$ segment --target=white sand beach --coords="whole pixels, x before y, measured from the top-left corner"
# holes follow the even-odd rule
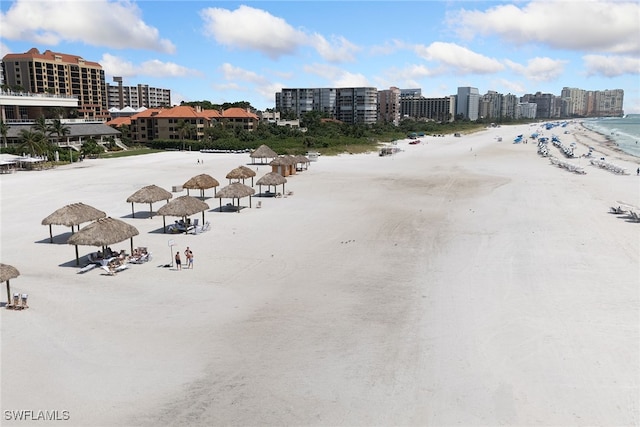
[[[571,123],[562,143],[577,142],[578,156],[594,146],[596,155],[629,170],[624,176],[590,165],[587,158],[569,159],[587,172],[582,176],[557,167],[537,154],[536,143],[512,144],[514,136],[537,130],[530,125],[503,126],[460,137],[424,137],[418,146],[399,141],[400,153],[382,158],[376,153],[321,158],[306,170],[287,178],[288,197],[244,199],[241,213],[217,212],[219,200],[207,189],[209,231],[196,235],[164,235],[162,216],[148,217],[148,205],[136,204],[134,219],[127,198],[143,186],[154,184],[168,190],[203,172],[227,186],[227,172],[250,161],[248,154],[213,154],[170,152],[108,160],[90,160],[46,171],[19,172],[0,176],[1,262],[18,268],[21,276],[10,281],[12,292],[29,293],[29,309],[18,311],[1,308],[1,425],[42,425],[38,411],[63,411],[69,419],[56,424],[77,426],[449,426],[625,426],[640,425],[640,224],[608,210],[622,203],[640,208],[640,160],[606,146],[604,138]],[[66,243],[71,229],[53,225],[54,243],[49,243],[49,228],[40,222],[57,209],[75,202],[88,204],[139,229],[133,246],[146,246],[154,259],[109,277],[99,268],[77,275],[74,247]],[[194,269],[163,268],[172,261],[170,238],[181,253],[189,246],[195,255]],[[269,166],[247,165],[257,170],[256,179],[271,171]],[[79,245],[82,258],[98,248]],[[131,250],[128,240],[111,248]],[[550,145],[551,154],[566,161],[558,149]]]

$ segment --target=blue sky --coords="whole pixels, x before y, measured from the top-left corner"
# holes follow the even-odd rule
[[[424,96],[441,97],[456,93],[458,86],[476,86],[482,95],[490,90],[518,95],[538,92],[559,94],[564,86],[590,90],[625,89],[625,113],[640,113],[640,3],[636,1],[558,0],[502,2],[462,1],[155,1],[119,1],[99,0],[67,1],[0,1],[0,55],[25,52],[31,48],[78,55],[101,64],[110,83],[113,76],[123,76],[125,85],[147,84],[172,90],[172,102],[208,100],[214,103],[248,101],[257,109],[274,108],[275,93],[284,88],[374,86],[380,90],[392,87],[421,89]]]

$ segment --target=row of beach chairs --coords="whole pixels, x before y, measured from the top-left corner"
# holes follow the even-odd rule
[[[614,173],[624,175],[628,174],[627,170],[624,168],[608,162],[604,160],[593,159],[591,160],[590,161],[591,165],[596,166],[600,168],[608,170]]]
[[[554,157],[550,157],[550,160],[551,164],[575,173],[580,174],[586,174],[586,173],[583,168],[574,164],[570,162],[560,160]]]

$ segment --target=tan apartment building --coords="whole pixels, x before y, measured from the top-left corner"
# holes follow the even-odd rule
[[[35,47],[24,53],[11,53],[4,56],[2,60],[2,68],[5,87],[14,92],[24,92],[35,94],[61,95],[78,98],[78,118],[104,120],[109,118],[108,112],[104,71],[99,63],[86,60],[80,56],[54,52],[47,50],[41,54]]]
[[[259,120],[258,116],[240,108],[231,108],[221,112],[217,110],[203,110],[199,107],[183,106],[177,106],[172,108],[160,109],[147,109],[128,118],[130,131],[132,140],[139,143],[149,142],[155,140],[200,140],[204,138],[206,129],[220,123],[224,126],[240,126],[247,131],[256,130]],[[189,124],[190,130],[182,134],[181,127],[181,121]],[[122,125],[122,121],[117,122],[113,120],[107,124]]]

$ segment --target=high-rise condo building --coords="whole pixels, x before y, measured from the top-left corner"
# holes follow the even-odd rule
[[[72,96],[78,98],[78,115],[82,118],[104,120],[108,118],[108,114],[105,79],[104,71],[99,63],[88,61],[79,56],[53,52],[49,50],[41,53],[35,47],[24,53],[11,53],[4,56],[2,62],[2,68],[4,79],[4,84],[13,91],[57,95]]]
[[[458,116],[471,121],[476,121],[479,116],[479,106],[480,96],[477,88],[469,87],[458,87],[456,103],[456,116]]]
[[[108,96],[107,101],[107,105],[109,109],[114,108],[122,109],[128,106],[136,110],[142,107],[149,108],[171,107],[171,91],[168,89],[154,88],[144,84],[139,84],[135,86],[124,86],[122,77],[113,77],[113,81],[117,83],[117,85],[106,84],[107,92]]]

